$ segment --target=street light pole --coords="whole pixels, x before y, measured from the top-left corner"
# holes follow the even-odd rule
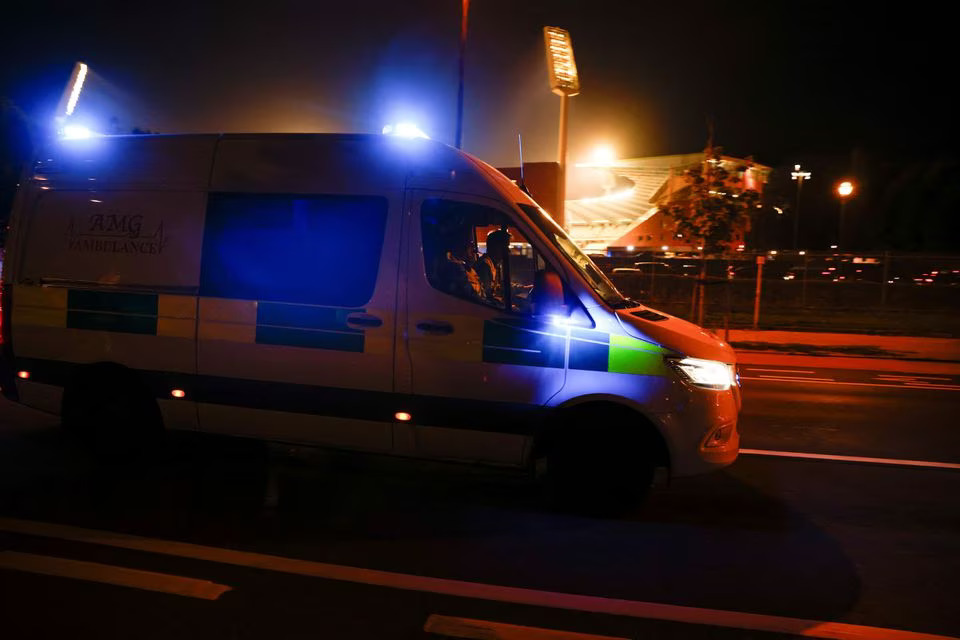
[[[797,194],[794,221],[793,248],[798,250],[799,246],[799,230],[800,208],[800,199],[803,181],[811,177],[811,172],[805,171],[801,171],[801,164],[795,164],[793,173],[791,171],[791,178],[797,182]]]
[[[580,86],[570,36],[566,30],[555,27],[544,27],[544,37],[549,79],[551,90],[561,97],[558,140],[558,157],[559,173],[557,181],[557,204],[552,214],[555,221],[561,227],[565,227],[565,198],[567,135],[567,124],[568,98],[579,93]]]
[[[567,122],[568,120],[567,111],[569,96],[565,94],[561,94],[558,139],[558,149],[557,154],[559,167],[557,185],[558,196],[556,221],[561,227],[565,226],[566,163],[567,151]]]
[[[844,248],[843,237],[845,209],[847,201],[854,191],[853,182],[844,180],[837,187],[837,193],[840,199],[840,208],[837,245],[842,249]]]
[[[469,4],[469,0],[462,0],[462,8],[460,38],[459,57],[459,78],[455,145],[457,149],[462,148],[463,114],[464,90],[465,62],[465,52],[467,35]]]

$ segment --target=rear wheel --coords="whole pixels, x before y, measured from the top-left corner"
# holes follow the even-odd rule
[[[643,430],[647,425],[638,425],[635,414],[619,411],[582,409],[568,414],[561,429],[555,434],[545,453],[546,484],[551,502],[556,506],[584,513],[599,515],[616,515],[643,502],[651,487],[657,462],[657,451]],[[625,416],[633,419],[624,422]]]
[[[104,363],[82,367],[64,389],[61,412],[61,424],[66,434],[101,460],[112,461],[138,459],[156,452],[163,433],[162,417],[156,402],[135,372],[118,365]]]

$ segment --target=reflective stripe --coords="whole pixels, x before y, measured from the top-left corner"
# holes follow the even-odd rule
[[[66,310],[67,306],[67,289],[58,287],[47,287],[24,285],[16,285],[14,288],[14,299],[17,307],[31,307]]]
[[[190,339],[195,339],[196,335],[196,319],[191,319],[161,317],[157,319],[156,331],[156,335],[162,337],[170,337]]]
[[[197,319],[197,302],[198,298],[195,296],[189,296],[160,294],[158,297],[158,315],[162,317]]]
[[[13,325],[65,328],[67,321],[67,290],[63,288],[17,285],[13,289],[13,302],[11,313],[8,317]]]
[[[201,319],[198,325],[198,334],[200,340],[218,340],[251,344],[256,343],[256,326],[252,324],[244,324],[220,322],[208,322]]]
[[[218,340],[251,344],[255,342],[256,330],[257,302],[250,300],[239,300],[220,298],[198,297],[198,335],[200,340]]]
[[[667,373],[662,357],[665,350],[657,344],[622,335],[571,327],[569,331],[569,359],[566,365],[572,370],[580,370],[647,375],[663,375]],[[488,321],[484,324],[484,343],[483,362],[562,368],[564,364],[564,351],[568,339],[566,335],[560,334],[556,326],[536,321],[511,318]]]
[[[657,345],[641,340],[622,335],[612,334],[608,365],[608,372],[648,375],[663,375],[667,373],[663,357],[664,350]]]
[[[515,326],[496,321],[486,321],[483,327],[483,361],[488,363],[523,365],[556,368],[564,368],[566,336],[545,332],[549,325],[535,326],[537,330]]]
[[[66,309],[28,307],[17,303],[14,307],[12,315],[12,321],[14,325],[22,325],[46,327],[61,328],[66,328],[67,314]]]

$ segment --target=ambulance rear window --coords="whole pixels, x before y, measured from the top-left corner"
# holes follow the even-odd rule
[[[370,196],[290,195],[218,193],[210,195],[205,226],[200,292],[202,296],[298,303],[340,307],[362,307],[371,299],[377,279],[388,205],[386,198]]]

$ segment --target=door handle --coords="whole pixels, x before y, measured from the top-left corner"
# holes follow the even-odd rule
[[[442,321],[425,320],[418,323],[416,327],[420,332],[432,335],[447,335],[453,333],[454,329],[452,324]]]
[[[346,319],[346,324],[354,328],[371,328],[380,327],[382,324],[382,320],[375,316],[360,312],[356,312],[348,315]]]

